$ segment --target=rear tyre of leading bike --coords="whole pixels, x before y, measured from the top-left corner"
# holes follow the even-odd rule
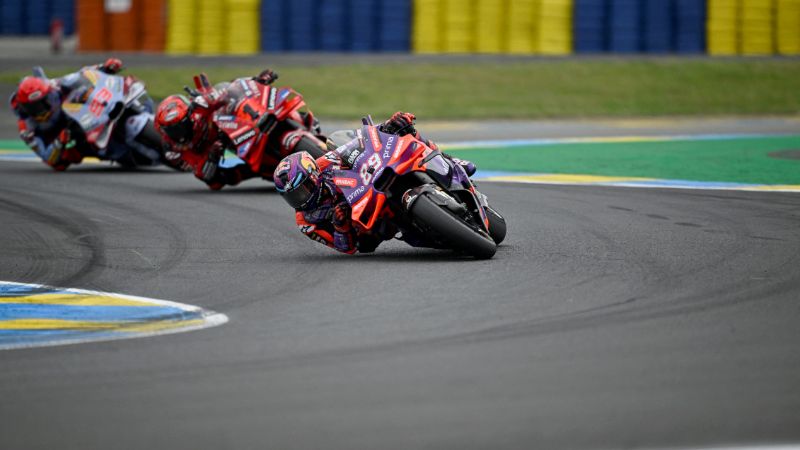
[[[494,240],[484,232],[477,230],[470,226],[445,207],[439,205],[429,198],[429,194],[421,194],[413,203],[409,212],[417,223],[436,232],[442,239],[451,244],[454,248],[470,255],[478,259],[489,259],[496,253],[496,245]]]

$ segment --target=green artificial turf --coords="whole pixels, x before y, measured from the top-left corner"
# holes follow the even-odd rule
[[[272,67],[281,74],[277,84],[292,86],[304,95],[310,107],[320,116],[327,118],[356,119],[368,113],[376,117],[385,117],[397,110],[413,111],[422,119],[625,117],[629,116],[794,114],[800,112],[800,59],[738,59],[732,60],[663,58],[640,60],[596,59],[549,59],[525,61],[458,63],[447,62],[433,63],[429,62]],[[159,67],[131,66],[126,70],[145,81],[152,96],[158,99],[180,92],[183,85],[190,84],[192,75],[204,70],[214,82],[258,73],[263,66],[214,67],[199,65],[193,67]],[[15,83],[24,73],[0,71],[0,83]]]
[[[707,140],[650,142],[591,143],[465,149],[447,149],[449,153],[475,162],[481,170],[492,170],[537,173],[550,173],[640,177],[702,181],[734,182],[760,184],[800,184],[800,158],[800,136]]]
[[[482,171],[490,170],[527,173],[552,173],[636,177],[721,182],[733,182],[759,184],[800,184],[800,136],[788,136],[705,140],[651,142],[645,141],[611,143],[591,142],[575,144],[558,144],[466,149],[448,148],[447,153],[474,161]],[[22,142],[11,140],[0,140],[0,150],[28,151]]]

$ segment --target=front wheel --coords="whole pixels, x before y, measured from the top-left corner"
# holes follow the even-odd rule
[[[319,141],[311,137],[307,136],[303,136],[297,144],[294,150],[296,152],[306,151],[315,159],[320,157],[325,154],[327,149],[325,145]]]
[[[489,259],[496,253],[496,245],[492,238],[484,233],[472,228],[461,219],[444,207],[439,205],[429,198],[429,194],[420,194],[411,207],[410,213],[414,221],[435,232],[445,241],[451,244],[455,249],[460,250],[473,256],[478,259]]]
[[[507,227],[505,219],[491,207],[487,205],[485,211],[489,221],[489,234],[498,246],[505,239]]]
[[[177,154],[169,155],[160,134],[156,129],[152,121],[148,120],[146,124],[139,134],[135,137],[135,141],[149,148],[157,151],[159,155],[159,161],[169,168],[179,172],[188,172],[192,170]]]

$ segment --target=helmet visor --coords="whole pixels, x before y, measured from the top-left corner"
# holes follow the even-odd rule
[[[46,97],[39,100],[32,102],[22,103],[21,107],[25,113],[35,120],[45,120],[48,118],[51,111],[51,107],[50,103]]]
[[[312,176],[305,176],[305,179],[296,186],[287,188],[285,192],[283,192],[283,196],[289,205],[296,209],[303,209],[309,206],[310,201],[314,198],[315,193],[318,188],[316,181],[316,177]]]
[[[193,126],[189,116],[187,115],[184,119],[174,124],[164,125],[161,127],[164,133],[173,141],[180,144],[186,144],[190,142],[193,134]]]

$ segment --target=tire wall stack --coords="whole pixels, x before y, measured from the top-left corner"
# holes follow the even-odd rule
[[[800,0],[777,0],[776,37],[777,53],[787,55],[796,55],[800,54]]]
[[[221,28],[224,34],[224,54],[245,55],[258,53],[260,49],[259,18],[260,3],[259,0],[225,0],[225,4],[227,10],[225,14],[226,21],[225,26]]]
[[[775,54],[790,55],[800,54],[800,0],[707,0],[707,16],[708,53],[712,55],[771,55]]]
[[[269,52],[377,52],[526,54],[559,55],[578,53],[752,55],[800,55],[800,0],[0,0],[0,35],[47,35],[56,19],[61,21],[66,36],[77,31],[79,51],[138,51],[209,55]]]
[[[0,0],[0,35],[48,35],[52,24],[57,20],[62,24],[64,35],[72,35],[75,30],[76,17],[75,13],[76,7],[75,0]]]

